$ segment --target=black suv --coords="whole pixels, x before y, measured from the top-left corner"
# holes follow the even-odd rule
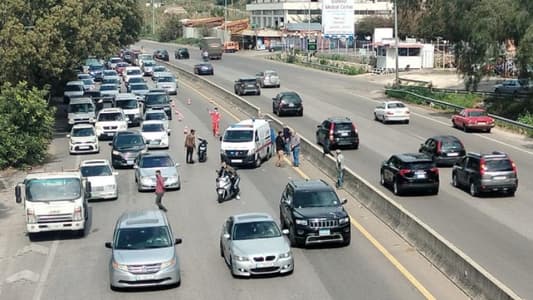
[[[280,209],[280,218],[282,229],[289,229],[289,238],[291,245],[297,247],[325,243],[340,243],[344,245],[349,245],[351,240],[351,228],[349,215],[345,210],[343,206],[348,200],[341,201],[332,187],[322,180],[291,180],[287,185],[281,196]]]
[[[140,132],[133,130],[128,130],[126,131],[117,132],[114,137],[112,142],[108,144],[112,146],[111,157],[112,166],[116,168],[121,167],[134,167],[135,161],[140,152],[146,152],[147,147],[145,142]]]
[[[439,188],[439,171],[435,163],[432,158],[424,154],[418,153],[393,154],[389,159],[383,162],[380,171],[380,183],[384,186],[391,186],[394,194],[401,195],[408,191],[422,190],[434,195],[438,194]]]
[[[234,82],[234,93],[240,96],[248,94],[260,95],[261,93],[259,85],[256,78],[254,77],[244,77],[240,78]]]
[[[419,148],[419,152],[428,155],[435,161],[438,166],[452,166],[460,159],[465,156],[466,152],[463,144],[456,136],[435,136],[427,139]]]
[[[358,130],[349,117],[331,117],[324,121],[319,125],[317,125],[316,138],[317,143],[324,146],[327,143],[329,143],[329,149],[339,148],[346,146],[356,149],[359,147],[359,141]]]
[[[176,50],[175,51],[174,53],[175,59],[189,59],[189,52],[187,48],[180,48]]]
[[[144,112],[150,109],[160,110],[164,110],[167,115],[169,120],[172,120],[172,111],[170,105],[171,100],[168,94],[164,90],[158,91],[154,91],[152,90],[145,95],[143,102]]]
[[[303,116],[303,106],[301,97],[295,92],[282,92],[275,95],[277,96],[271,99],[273,100],[272,107],[273,112],[279,116],[283,114],[293,114],[299,116]]]
[[[453,166],[452,175],[452,184],[456,187],[468,187],[469,191],[472,196],[477,196],[485,192],[503,192],[513,197],[518,187],[518,179],[516,165],[507,154],[496,151],[490,154],[483,154],[470,152]]]
[[[165,61],[169,61],[169,55],[167,50],[163,49],[159,49],[154,52],[153,57],[155,59],[157,59]]]

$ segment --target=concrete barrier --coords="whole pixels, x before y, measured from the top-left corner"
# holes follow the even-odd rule
[[[355,172],[347,168],[345,174],[344,189],[372,212],[393,230],[416,248],[425,257],[468,295],[475,299],[521,299],[520,297],[454,245],[391,198],[382,192]],[[168,64],[178,71],[181,76],[198,83],[214,92],[224,99],[239,107],[251,117],[262,117],[270,119],[272,127],[277,131],[288,126],[270,114],[262,115],[259,108],[244,99],[209,81],[195,75],[172,64]],[[301,155],[331,178],[336,178],[336,169],[334,157],[327,155],[323,157],[322,149],[306,138],[301,137]]]

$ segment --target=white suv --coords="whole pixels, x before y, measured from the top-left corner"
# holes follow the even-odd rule
[[[128,83],[130,78],[135,77],[143,78],[141,77],[143,77],[142,69],[136,66],[128,66],[124,71],[123,79],[125,83]]]
[[[66,135],[69,140],[69,154],[86,153],[98,153],[99,149],[98,140],[96,135],[94,126],[90,124],[75,124],[72,128],[70,134]]]
[[[120,131],[124,131],[128,129],[128,124],[127,119],[123,112],[122,108],[103,108],[98,114],[97,119],[95,125],[97,135],[99,139],[108,138],[113,138],[116,133]]]
[[[113,170],[108,160],[102,159],[97,159],[95,160],[85,160],[81,162],[80,169],[82,176],[90,182],[91,190],[91,196],[90,200],[99,199],[118,199],[118,192],[116,176],[118,173]]]

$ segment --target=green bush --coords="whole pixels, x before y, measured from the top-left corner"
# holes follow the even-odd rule
[[[54,122],[54,118],[55,108],[48,106],[46,98],[47,91],[35,88],[29,89],[26,82],[20,82],[16,86],[6,83],[1,87],[0,96],[0,169],[12,166],[19,167],[41,163],[46,158],[48,146],[52,138]]]
[[[181,37],[176,39],[176,43],[181,44],[187,45],[191,45],[195,46],[199,45],[200,41],[200,39],[198,38],[185,38]]]

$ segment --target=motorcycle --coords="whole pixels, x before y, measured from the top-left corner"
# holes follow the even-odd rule
[[[202,53],[202,58],[204,62],[208,62],[209,60],[209,56],[207,52],[203,52],[205,53]]]
[[[198,137],[199,142],[198,147],[197,154],[199,163],[200,162],[205,162],[207,159],[207,144],[208,144],[207,140],[200,137]]]
[[[225,172],[222,175],[217,177],[216,182],[216,189],[218,197],[217,199],[218,203],[228,200],[239,195],[240,190],[239,186],[240,178],[237,174],[236,176],[233,190],[230,175]],[[217,174],[218,175],[218,171]]]

